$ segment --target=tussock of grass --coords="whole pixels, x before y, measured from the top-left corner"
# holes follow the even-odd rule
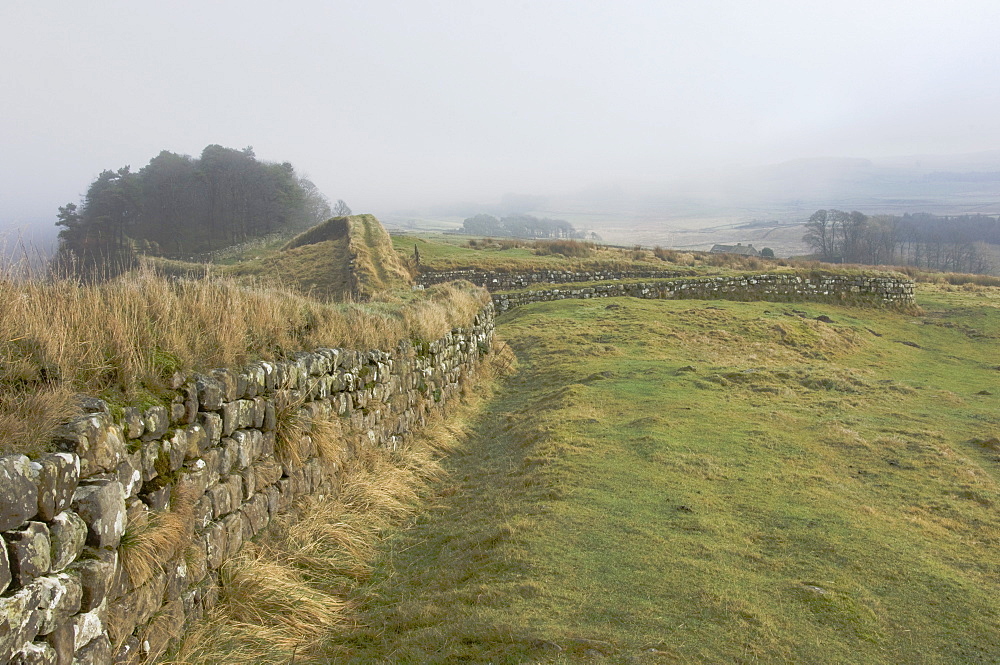
[[[173,559],[192,543],[194,524],[194,510],[196,498],[193,493],[175,489],[171,498],[170,510],[156,512],[151,515],[144,514],[144,519],[140,523],[128,524],[120,546],[121,563],[131,586],[136,587],[140,586],[150,579],[156,571],[162,570],[162,564]]]
[[[570,239],[560,239],[558,240],[536,241],[535,246],[536,253],[540,255],[561,255],[566,257],[581,258],[585,258],[591,256],[594,252],[597,246],[593,243]]]
[[[468,326],[487,296],[471,285],[452,284],[407,294],[405,301],[370,303],[324,304],[290,291],[223,278],[195,279],[163,279],[147,269],[100,284],[82,285],[72,280],[16,280],[9,274],[0,280],[0,361],[0,404],[6,407],[0,420],[0,453],[43,450],[55,425],[73,413],[71,393],[84,393],[122,402],[160,391],[173,373],[215,367],[238,367],[256,358],[276,359],[296,351],[324,346],[366,349],[394,349],[402,340],[434,340],[456,327]]]
[[[7,390],[0,390],[0,453],[17,452],[34,457],[46,451],[52,438],[61,425],[78,412],[78,399],[71,386],[60,383],[50,384],[32,381],[19,382],[6,382],[0,379],[0,385],[5,385]]]

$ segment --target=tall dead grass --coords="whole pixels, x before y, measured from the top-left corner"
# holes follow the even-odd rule
[[[334,496],[304,498],[293,513],[278,519],[255,544],[251,544],[224,566],[222,600],[195,628],[187,633],[171,663],[175,665],[203,665],[225,662],[248,662],[277,665],[293,662],[326,662],[324,650],[332,636],[356,623],[354,593],[369,574],[380,541],[385,531],[411,515],[430,485],[444,474],[437,459],[458,444],[467,432],[467,424],[490,394],[490,384],[477,382],[476,390],[468,389],[472,382],[482,381],[485,373],[466,382],[462,403],[446,417],[439,412],[418,435],[397,451],[363,446],[340,470],[340,491]],[[312,430],[313,437],[324,437],[322,428]]]
[[[407,339],[434,340],[455,327],[467,327],[487,296],[471,285],[443,285],[396,302],[325,304],[285,289],[249,284],[226,278],[167,279],[146,268],[100,284],[84,284],[68,279],[19,279],[12,269],[0,275],[0,402],[0,453],[42,451],[55,428],[73,414],[75,392],[127,401],[158,393],[173,372],[218,367],[238,367],[256,358],[280,358],[295,351],[325,346],[364,349],[391,349]]]

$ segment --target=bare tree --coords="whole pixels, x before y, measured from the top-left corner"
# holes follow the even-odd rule
[[[352,214],[352,210],[350,208],[343,199],[338,199],[332,208],[332,212],[333,216],[337,217],[348,216]]]

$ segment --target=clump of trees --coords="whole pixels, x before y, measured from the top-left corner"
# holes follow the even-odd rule
[[[273,233],[305,229],[332,215],[330,203],[311,181],[296,174],[292,164],[258,161],[251,147],[239,150],[209,144],[198,158],[163,151],[137,172],[128,167],[103,171],[88,189],[80,204],[69,203],[59,208],[56,225],[61,227],[59,259],[79,270],[116,271],[129,266],[138,252],[180,257],[209,252]],[[344,201],[337,201],[338,214],[351,214]]]
[[[825,261],[877,265],[910,265],[938,270],[972,273],[987,273],[993,269],[986,246],[1000,244],[1000,218],[986,215],[941,216],[925,213],[869,216],[857,211],[848,212],[832,209],[817,211],[810,216],[803,239],[821,259]]]
[[[541,239],[554,239],[585,238],[585,232],[576,230],[568,221],[555,219],[539,218],[525,214],[519,214],[499,218],[486,214],[480,214],[463,220],[463,232],[472,235],[499,237],[511,237]]]

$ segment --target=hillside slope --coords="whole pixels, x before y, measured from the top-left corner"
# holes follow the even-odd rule
[[[447,462],[453,475],[414,527],[397,533],[375,573],[362,627],[336,646],[349,662],[573,662],[601,658],[620,663],[987,663],[1000,655],[997,548],[1000,543],[999,419],[1000,289],[924,291],[921,316],[822,305],[613,299],[540,303],[501,316],[500,328],[517,353],[521,368],[478,425],[478,433]]]

